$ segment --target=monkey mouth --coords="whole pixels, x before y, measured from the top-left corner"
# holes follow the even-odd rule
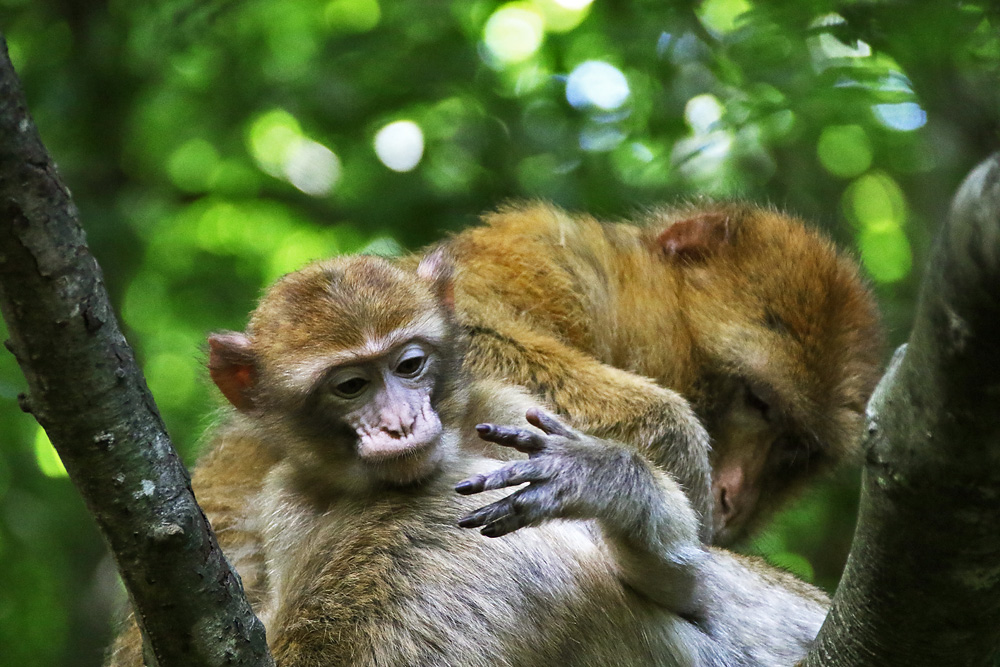
[[[412,410],[408,404],[394,410],[385,409],[379,412],[371,418],[365,419],[365,414],[353,424],[357,434],[357,451],[359,458],[372,463],[383,463],[422,458],[437,444],[442,434],[442,425],[439,416],[430,404],[429,396],[425,396],[418,409]]]
[[[435,412],[429,412],[429,418],[416,420],[408,429],[379,427],[359,431],[358,454],[361,458],[370,462],[384,462],[422,457],[439,442],[442,432],[442,425]]]
[[[358,444],[358,453],[361,458],[373,462],[382,462],[418,456],[424,453],[437,442],[437,433],[432,437],[427,437],[428,434],[411,434],[401,437],[391,433],[382,432],[372,436],[362,437]]]

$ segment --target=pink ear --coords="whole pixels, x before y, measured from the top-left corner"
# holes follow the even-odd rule
[[[419,277],[432,283],[433,288],[444,306],[450,310],[454,310],[454,288],[453,281],[454,265],[451,257],[444,245],[439,245],[423,257],[419,263],[416,272]]]
[[[720,247],[730,242],[729,217],[721,213],[708,213],[675,221],[657,237],[657,242],[667,256],[691,260],[702,260],[716,253]]]
[[[208,339],[209,347],[209,360],[208,365],[210,376],[227,400],[240,411],[249,410],[253,405],[248,393],[255,383],[256,377],[251,340],[243,333],[228,332],[210,335]]]

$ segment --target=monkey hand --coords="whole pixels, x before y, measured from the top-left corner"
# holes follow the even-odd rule
[[[636,494],[621,491],[646,483],[653,484],[652,473],[640,456],[620,445],[589,436],[569,427],[540,409],[534,408],[527,412],[527,420],[542,432],[515,427],[481,424],[475,428],[482,439],[526,453],[530,458],[509,463],[489,473],[476,475],[456,484],[457,493],[468,495],[490,490],[529,484],[504,498],[460,518],[459,526],[469,528],[481,527],[481,534],[490,537],[500,537],[523,527],[537,525],[552,518],[614,519],[627,509],[623,505]]]

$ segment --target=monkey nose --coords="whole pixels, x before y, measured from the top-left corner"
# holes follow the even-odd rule
[[[740,530],[747,499],[744,495],[745,489],[727,482],[726,480],[716,480],[714,487],[714,521],[716,532],[723,530],[727,533]]]
[[[738,465],[720,466],[713,478],[713,493],[715,501],[716,515],[723,525],[727,524],[736,518],[745,503],[744,493],[748,490],[743,468]]]
[[[724,520],[728,520],[733,513],[734,509],[729,496],[725,487],[721,487],[717,495],[717,509],[720,515]]]
[[[724,485],[719,484],[714,487],[713,537],[712,542],[717,545],[723,546],[733,543],[742,532],[739,517],[739,500],[738,495]]]

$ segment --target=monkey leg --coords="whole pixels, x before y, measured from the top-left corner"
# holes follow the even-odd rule
[[[467,326],[469,350],[464,363],[474,378],[493,377],[522,385],[546,400],[550,407],[570,419],[574,426],[600,438],[616,440],[632,446],[672,475],[683,487],[700,519],[702,540],[711,541],[713,503],[709,454],[709,436],[687,401],[680,394],[659,385],[650,379],[604,364],[594,358],[551,337],[516,323],[502,330],[484,326]]]

